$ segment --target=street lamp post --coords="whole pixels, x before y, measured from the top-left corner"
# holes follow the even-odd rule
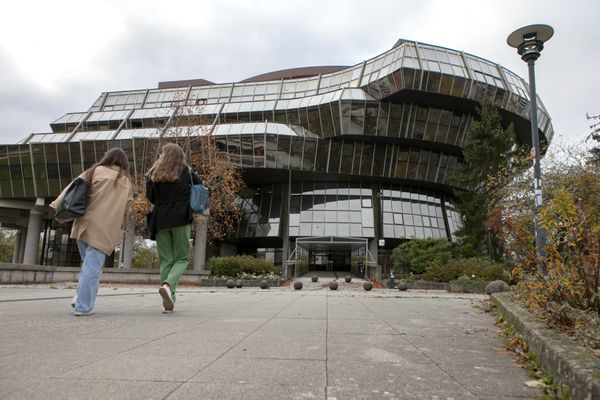
[[[540,24],[526,26],[518,29],[508,36],[507,41],[509,46],[516,48],[523,61],[527,62],[529,75],[530,102],[532,149],[534,157],[534,168],[533,172],[535,205],[534,206],[534,221],[536,252],[538,259],[544,257],[545,253],[544,248],[546,240],[545,230],[539,225],[538,215],[542,204],[541,172],[540,159],[540,147],[538,131],[537,110],[537,101],[534,66],[544,46],[544,42],[548,41],[553,35],[554,31],[552,27]],[[545,276],[546,270],[542,262],[539,266]]]

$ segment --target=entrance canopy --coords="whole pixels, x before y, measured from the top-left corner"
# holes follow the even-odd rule
[[[368,239],[352,237],[346,237],[329,236],[325,237],[305,237],[296,239],[296,246],[308,251],[351,251],[364,249],[365,253],[368,249]]]
[[[336,270],[347,271],[361,274],[367,264],[376,264],[368,249],[369,240],[365,238],[349,237],[328,236],[324,237],[307,237],[297,238],[295,248],[286,264],[294,267],[294,274],[298,276],[310,270],[323,270],[332,271]]]

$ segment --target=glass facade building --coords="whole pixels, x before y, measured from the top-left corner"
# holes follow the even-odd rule
[[[133,175],[145,174],[159,138],[179,129],[171,122],[180,109],[189,108],[204,125],[189,130],[197,135],[212,134],[219,149],[228,154],[230,160],[241,168],[246,186],[238,195],[243,218],[234,233],[210,254],[248,253],[266,257],[283,266],[294,258],[297,238],[335,238],[331,240],[304,240],[317,245],[308,249],[309,268],[353,269],[351,260],[358,254],[354,247],[326,243],[355,243],[342,238],[367,239],[367,261],[386,266],[391,248],[410,238],[445,238],[452,241],[462,222],[451,195],[456,187],[452,178],[461,162],[466,132],[484,98],[488,98],[499,110],[504,124],[513,123],[519,140],[527,145],[531,141],[528,88],[525,80],[498,64],[464,52],[401,39],[387,52],[350,67],[315,67],[273,72],[234,83],[214,84],[205,80],[162,82],[158,88],[102,93],[88,110],[68,113],[51,123],[49,132],[29,135],[19,143],[0,145],[0,224],[26,231],[28,214],[34,205],[42,213],[43,248],[39,263],[69,266],[74,247],[65,236],[65,229],[54,225],[48,205],[77,174],[97,161],[109,147],[122,147],[129,156]],[[541,140],[549,143],[553,135],[552,123],[542,101],[538,99],[538,127]]]

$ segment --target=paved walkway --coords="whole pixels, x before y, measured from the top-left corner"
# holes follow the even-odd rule
[[[94,316],[74,317],[69,303],[74,289],[47,286],[0,287],[0,399],[301,399],[527,399],[539,396],[540,392],[525,385],[528,378],[525,370],[516,365],[498,337],[493,316],[483,312],[481,295],[454,295],[443,292],[379,290],[364,292],[354,282],[347,284],[340,279],[340,290],[332,291],[321,287],[323,281],[297,292],[289,287],[268,289],[181,288],[174,314],[162,315],[159,295],[154,287],[101,287]]]

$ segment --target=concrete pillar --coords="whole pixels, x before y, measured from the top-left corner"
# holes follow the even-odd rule
[[[291,265],[287,263],[293,249],[290,244],[289,233],[289,206],[291,171],[290,169],[287,183],[283,184],[283,192],[280,217],[280,236],[282,239],[282,257],[281,272],[283,277],[287,278],[292,276],[291,269]]]
[[[123,237],[121,241],[120,249],[121,249],[120,253],[119,266],[120,269],[131,269],[132,265],[133,253],[135,241],[135,221],[132,215],[125,218],[124,227]]]
[[[19,257],[20,257],[21,246],[22,236],[22,232],[21,230],[17,230],[15,237],[15,242],[14,246],[13,253],[12,263],[19,263],[20,261]]]
[[[37,255],[39,244],[42,225],[42,211],[38,209],[34,208],[30,210],[30,212],[27,233],[24,254],[23,260],[23,264],[27,264],[32,265],[37,263]]]
[[[19,246],[19,251],[17,263],[21,264],[23,261],[25,251],[25,247],[27,234],[27,229],[25,226],[21,231],[21,238]]]
[[[378,250],[378,240],[374,239],[370,239],[368,243],[368,249],[372,256],[374,261],[377,262]],[[367,260],[370,261],[371,261],[371,259]]]
[[[205,266],[206,262],[206,252],[207,234],[209,213],[206,209],[204,214],[196,214],[194,217],[193,227],[195,231],[194,256],[194,260],[193,271],[202,272],[206,270]]]

